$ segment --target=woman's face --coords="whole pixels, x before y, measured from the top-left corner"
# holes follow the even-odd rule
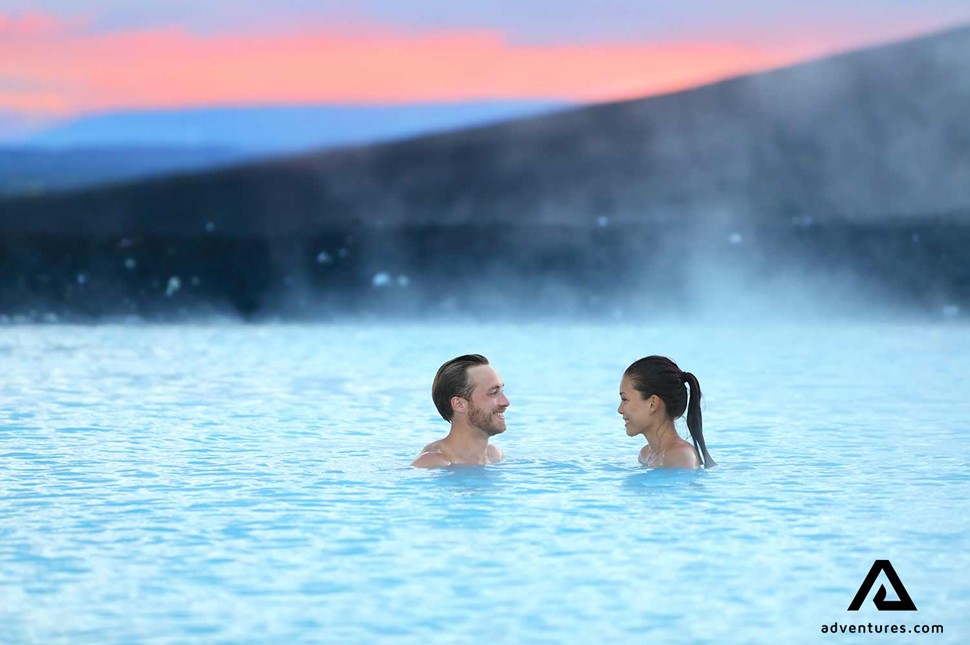
[[[656,405],[654,396],[644,399],[639,391],[634,389],[632,381],[629,376],[624,375],[620,385],[620,396],[621,402],[616,411],[624,418],[626,434],[631,437],[644,432],[651,424]]]

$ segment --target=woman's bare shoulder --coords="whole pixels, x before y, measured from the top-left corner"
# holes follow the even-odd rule
[[[663,465],[666,468],[696,468],[700,465],[697,458],[694,448],[685,441],[667,449],[664,454]]]

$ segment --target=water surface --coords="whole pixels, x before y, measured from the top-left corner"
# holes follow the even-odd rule
[[[488,325],[395,326],[214,324],[191,326],[0,326],[0,365],[0,642],[659,642],[966,642],[970,635],[970,454],[964,440],[970,427],[970,328],[878,325],[735,327]],[[637,465],[640,441],[627,438],[616,410],[620,374],[632,359],[664,353],[698,376],[705,393],[705,432],[718,468],[703,472],[658,472]],[[501,373],[511,402],[507,432],[496,440],[508,457],[502,465],[425,472],[406,467],[421,447],[448,430],[430,401],[430,382],[440,362],[467,351],[485,353]],[[920,611],[878,613],[869,598],[859,613],[845,610],[875,559],[890,560]],[[942,624],[944,635],[826,637],[819,628],[833,624]]]

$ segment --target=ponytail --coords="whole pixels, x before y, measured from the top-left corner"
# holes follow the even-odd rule
[[[703,426],[700,402],[702,396],[698,380],[692,373],[682,372],[681,378],[690,390],[686,416],[686,423],[691,436],[698,459],[706,469],[717,465],[707,450],[703,434]]]

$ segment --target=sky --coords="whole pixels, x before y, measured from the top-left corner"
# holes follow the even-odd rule
[[[531,0],[447,3],[441,0],[273,0],[0,0],[0,116],[38,122],[106,111],[212,106],[325,103],[394,105],[404,103],[529,100],[602,101],[638,97],[680,89],[723,78],[970,23],[970,2],[942,0],[752,0],[734,3],[723,0]]]

